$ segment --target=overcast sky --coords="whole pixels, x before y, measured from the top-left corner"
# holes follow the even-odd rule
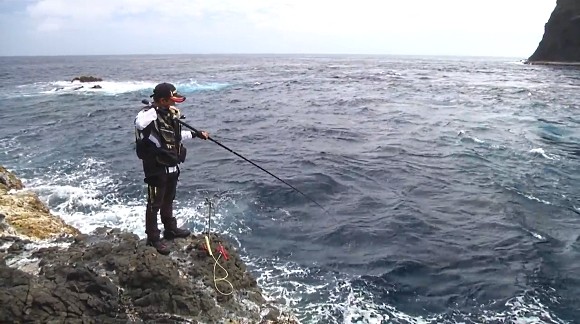
[[[556,0],[130,0],[0,0],[0,55],[147,54],[194,53],[318,53],[443,55],[496,56],[526,58],[533,53],[542,37],[545,25],[556,4]]]

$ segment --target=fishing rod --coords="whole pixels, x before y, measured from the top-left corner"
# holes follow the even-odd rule
[[[209,135],[207,139],[208,139],[216,144],[232,153],[241,158],[247,162],[258,168],[271,176],[280,181],[306,198],[315,204],[327,213],[328,212],[323,206],[307,195],[301,191],[272,173],[250,160],[217,141],[212,138]],[[179,123],[188,128],[197,134],[201,134],[201,132],[179,119],[177,117],[176,119]],[[142,102],[143,104],[150,105],[150,103],[147,99],[143,99]]]

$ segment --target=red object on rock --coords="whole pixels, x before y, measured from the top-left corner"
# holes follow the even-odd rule
[[[221,243],[220,243],[216,251],[217,252],[221,254],[225,260],[228,260],[229,258],[229,256],[226,250]]]

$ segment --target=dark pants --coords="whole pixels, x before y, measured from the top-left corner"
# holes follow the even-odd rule
[[[155,185],[149,184],[148,187],[148,196],[146,212],[146,228],[145,232],[148,240],[156,240],[160,238],[160,231],[158,228],[157,215],[160,214],[164,229],[169,230],[176,229],[177,225],[175,217],[173,217],[173,201],[175,197],[178,177],[178,173],[174,172],[159,177],[159,181]]]

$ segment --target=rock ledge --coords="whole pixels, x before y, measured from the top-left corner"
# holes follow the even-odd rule
[[[186,239],[177,239],[171,242],[173,252],[168,256],[161,255],[136,235],[116,228],[99,228],[89,234],[81,233],[50,213],[34,193],[25,192],[20,180],[4,168],[0,167],[0,287],[0,323],[40,322],[47,323],[175,323],[299,323],[291,316],[282,314],[277,306],[264,298],[261,290],[232,245],[223,237],[213,234],[209,235],[213,252],[221,244],[228,253],[228,259],[220,257],[214,274],[215,261],[207,252],[203,235],[193,235]],[[232,285],[219,278],[225,277]]]

